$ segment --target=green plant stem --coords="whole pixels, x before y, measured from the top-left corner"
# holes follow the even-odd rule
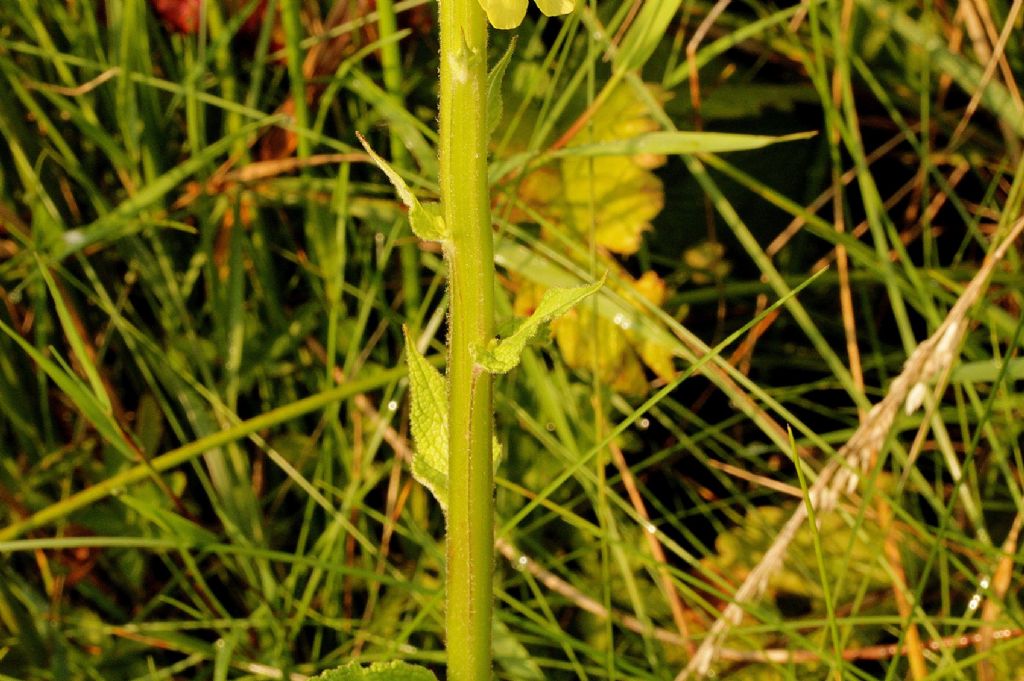
[[[493,289],[495,277],[487,173],[487,21],[478,0],[441,0],[439,10],[441,40],[440,155],[440,181],[442,208],[450,236],[446,249],[450,281],[450,322],[448,372],[450,401],[449,500],[447,540],[447,640],[449,681],[484,681],[490,678],[493,548],[492,415],[492,377],[473,363],[472,347],[485,344],[493,335]]]

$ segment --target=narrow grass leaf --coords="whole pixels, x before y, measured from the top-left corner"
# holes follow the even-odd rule
[[[615,63],[617,71],[628,71],[642,67],[660,43],[681,4],[681,0],[662,0],[655,2],[646,2],[634,21],[624,39],[616,56]]]
[[[79,411],[96,429],[103,438],[128,459],[135,460],[136,454],[126,442],[123,433],[96,396],[75,376],[64,369],[26,341],[12,328],[0,320],[0,330],[17,343],[23,350],[75,406]]]
[[[950,50],[946,37],[931,28],[930,22],[918,21],[904,13],[893,9],[892,5],[874,0],[858,0],[860,4],[873,19],[891,28],[912,46],[924,51],[938,73],[948,74],[968,94],[974,93],[979,87],[984,86],[980,101],[1018,135],[1024,135],[1024,118],[1017,109],[1009,90],[996,77],[985,81],[983,67]]]
[[[611,140],[597,143],[566,147],[547,154],[532,152],[518,153],[492,163],[489,172],[490,182],[496,182],[508,174],[522,169],[527,166],[536,167],[551,159],[571,157],[598,157],[611,156],[713,154],[760,149],[774,144],[812,138],[818,133],[811,131],[778,136],[687,131],[658,131],[623,139]]]
[[[448,239],[447,228],[436,204],[421,204],[400,175],[382,158],[374,152],[364,137],[357,132],[357,137],[369,156],[387,177],[395,189],[400,199],[409,211],[409,221],[415,235],[422,239],[432,241],[444,241]]]
[[[1001,361],[993,359],[962,363],[954,369],[949,382],[956,384],[994,382],[1003,371],[1008,380],[1024,380],[1024,358],[1007,358]]]
[[[227,681],[230,677],[230,665],[234,656],[239,637],[239,629],[233,627],[231,632],[217,641],[215,645],[215,651],[213,681]]]
[[[343,83],[344,87],[371,105],[374,109],[386,122],[389,132],[398,136],[404,146],[414,158],[423,177],[436,179],[438,171],[438,161],[436,149],[436,134],[385,90],[379,87],[370,77],[355,68]]]
[[[108,416],[112,413],[112,407],[101,377],[76,326],[59,288],[47,269],[37,257],[37,263],[41,274],[51,295],[61,325],[71,349],[88,381],[94,396],[99,405]]]
[[[10,587],[17,587],[13,580],[5,575],[5,579],[0,580],[0,605],[3,609],[5,617],[5,628],[17,637],[19,645],[26,652],[39,660],[44,660],[48,658],[48,646],[43,643],[36,625],[35,613],[28,609],[29,605],[24,598],[16,598]]]
[[[605,277],[592,284],[570,288],[554,288],[546,291],[536,309],[530,317],[523,321],[511,335],[504,339],[493,339],[486,350],[477,350],[475,360],[477,364],[492,374],[505,373],[517,366],[527,343],[535,336],[546,323],[564,314],[581,301],[599,290],[605,281]]]
[[[217,158],[229,150],[236,141],[244,138],[267,124],[270,119],[244,127],[214,142],[197,154],[153,180],[110,212],[88,225],[67,231],[52,247],[51,257],[57,261],[95,244],[122,238],[139,232],[152,222],[133,220],[137,214],[153,205],[185,180],[208,166]]]
[[[553,157],[587,156],[586,157],[648,154],[662,154],[667,155],[678,154],[719,153],[757,149],[774,144],[811,138],[817,134],[813,131],[803,132],[780,136],[776,136],[686,131],[661,131],[640,135],[630,138],[563,148],[552,154]]]
[[[119,500],[138,514],[163,531],[164,536],[182,541],[191,547],[199,547],[217,544],[217,536],[196,523],[169,510],[154,505],[146,500],[141,500],[129,495],[121,495]]]
[[[128,486],[148,478],[155,472],[163,472],[195,458],[207,451],[285,422],[358,394],[379,388],[404,376],[406,371],[403,367],[379,372],[366,378],[353,380],[336,387],[284,405],[215,432],[163,454],[146,463],[137,464],[38,511],[29,517],[0,528],[0,542],[11,540],[31,530],[65,517]],[[0,321],[0,329],[12,337],[49,373],[57,367],[29,345],[4,323]],[[73,400],[78,394],[75,389],[90,395],[73,379],[64,375],[71,383],[70,389],[64,382],[54,381]]]

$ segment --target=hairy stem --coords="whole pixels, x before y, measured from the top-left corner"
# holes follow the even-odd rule
[[[493,335],[493,288],[495,280],[487,171],[487,132],[486,109],[487,69],[487,23],[478,0],[440,0],[439,19],[441,33],[440,176],[442,207],[450,238],[446,248],[450,282],[450,323],[448,371],[450,404],[449,499],[447,549],[447,616],[448,680],[453,681],[484,681],[490,678],[493,548],[492,413],[492,384],[490,375],[474,366],[472,348],[486,343]]]

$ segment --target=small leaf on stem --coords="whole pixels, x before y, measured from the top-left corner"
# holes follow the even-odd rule
[[[513,38],[504,54],[490,72],[488,78],[487,108],[488,130],[489,134],[494,132],[502,117],[503,113],[502,85],[506,69],[511,59],[517,40]]]
[[[440,212],[438,204],[432,203],[421,204],[400,175],[382,158],[374,152],[366,140],[360,133],[356,132],[357,137],[369,156],[388,178],[404,205],[408,208],[410,224],[415,235],[422,239],[430,241],[444,241],[448,239],[448,234],[446,226]]]
[[[407,329],[403,328],[406,341],[406,354],[411,390],[411,427],[414,444],[412,467],[413,476],[422,484],[429,489],[446,512],[448,505],[448,458],[449,442],[447,385],[444,378],[419,352],[409,336]]]
[[[486,349],[477,349],[475,359],[476,364],[491,373],[506,373],[518,364],[526,344],[537,334],[544,324],[564,314],[581,301],[596,292],[605,283],[605,277],[592,284],[569,288],[553,288],[545,292],[538,306],[531,316],[522,322],[511,335],[504,339],[493,339]]]
[[[427,487],[446,513],[448,508],[449,466],[449,427],[448,418],[449,404],[446,379],[419,352],[409,336],[407,328],[403,327],[406,341],[406,357],[411,389],[411,427],[414,445],[412,472],[416,480]],[[496,468],[501,456],[501,446],[496,438],[492,438],[492,464]]]

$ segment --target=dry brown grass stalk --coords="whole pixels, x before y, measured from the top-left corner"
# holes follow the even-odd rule
[[[951,366],[959,354],[959,348],[966,329],[968,311],[980,299],[994,268],[1024,229],[1024,217],[1020,217],[1010,228],[1006,237],[992,250],[938,328],[912,352],[899,376],[892,382],[885,397],[872,407],[854,434],[823,469],[809,491],[808,499],[818,515],[833,510],[841,494],[853,492],[863,472],[880,450],[901,409],[912,412],[921,404],[931,381]],[[719,654],[728,632],[742,620],[745,604],[759,596],[772,576],[782,567],[788,548],[808,516],[808,506],[802,503],[794,512],[764,555],[737,590],[732,600],[712,627],[688,664],[676,677],[676,681],[704,677]]]

